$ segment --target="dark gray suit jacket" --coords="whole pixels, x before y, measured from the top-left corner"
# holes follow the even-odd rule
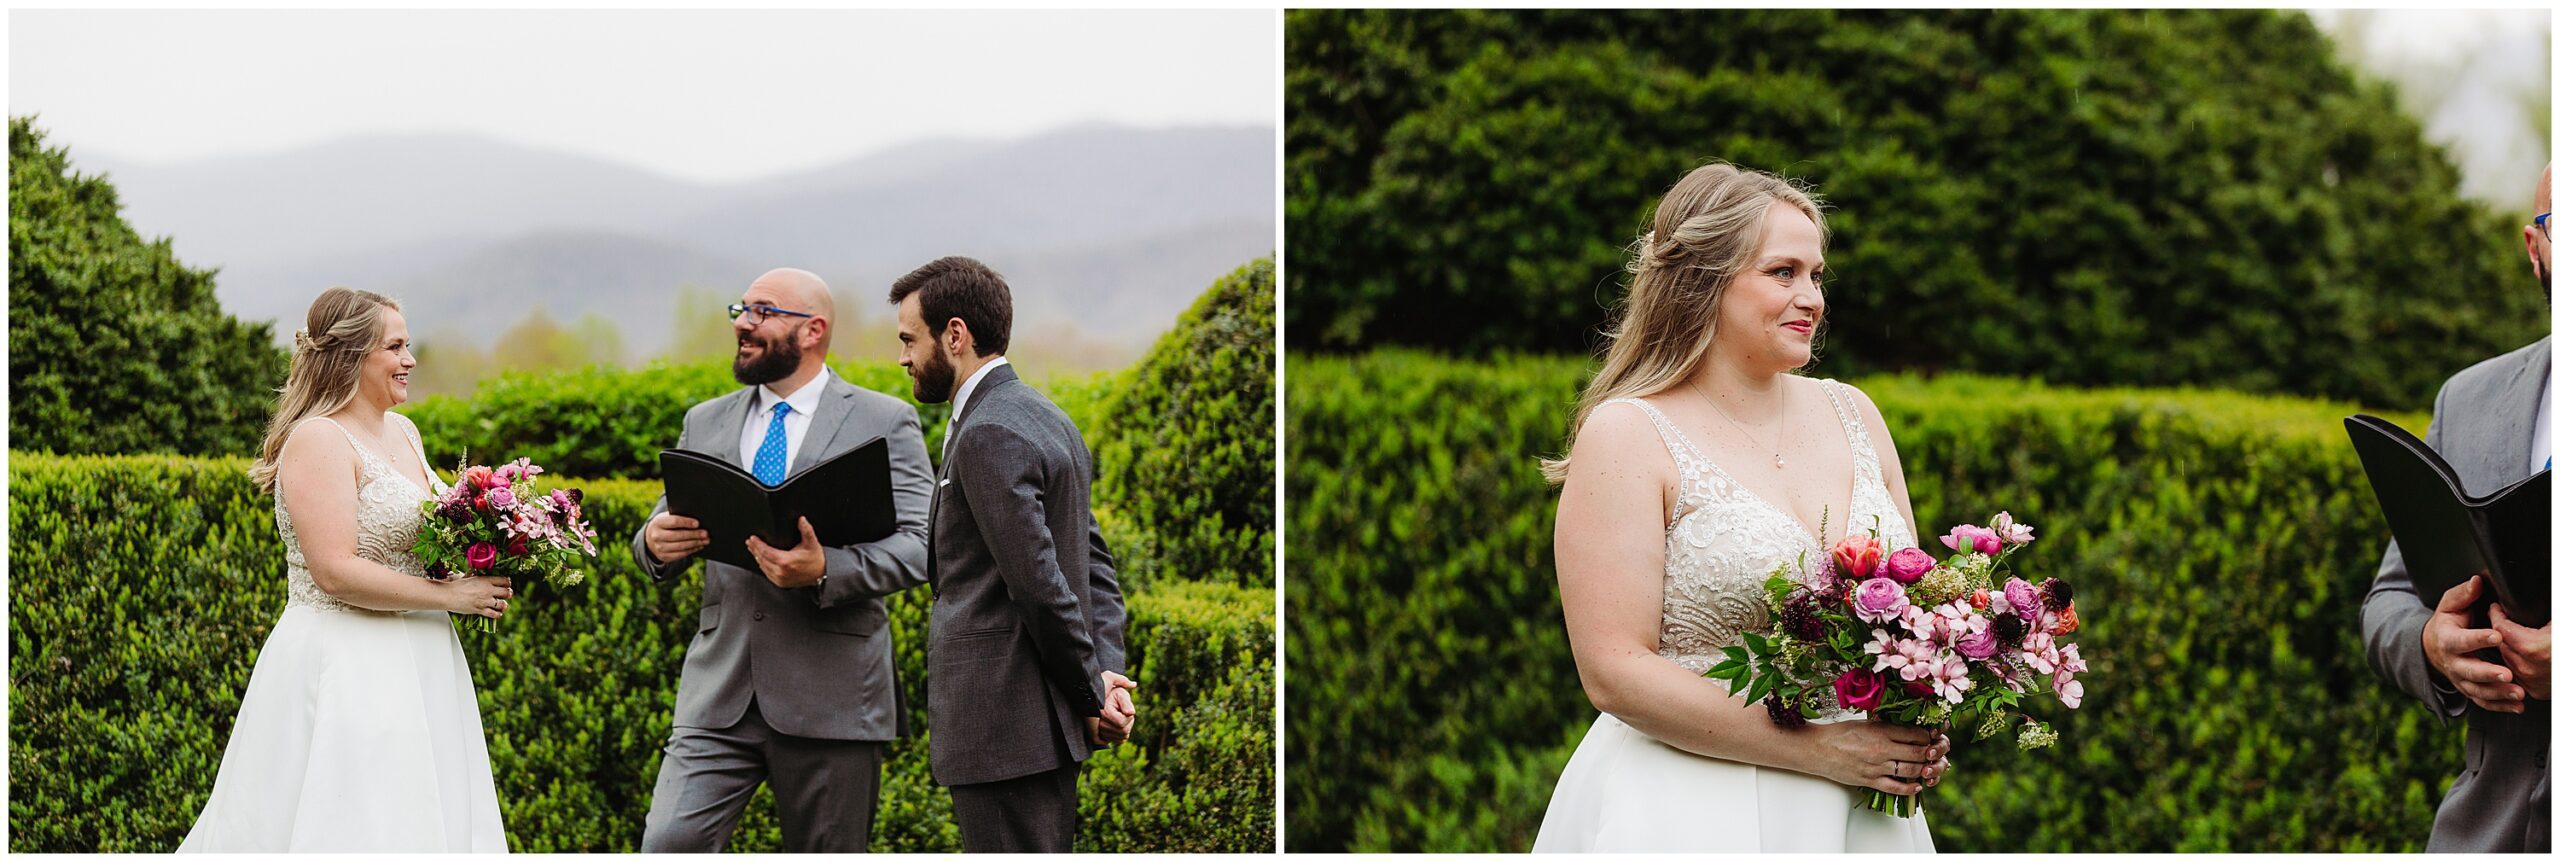
[[[2395,539],[2386,550],[2378,576],[2363,604],[2362,624],[2367,656],[2377,670],[2444,720],[2466,719],[2465,767],[2442,802],[2427,847],[2430,852],[2550,852],[2550,703],[2529,699],[2521,716],[2477,709],[2436,672],[2423,653],[2420,631],[2432,612],[2416,595]],[[2536,417],[2551,368],[2551,341],[2548,337],[2524,348],[2483,362],[2454,375],[2440,390],[2425,440],[2456,470],[2468,493],[2483,493],[2525,479],[2540,467],[2527,461]]]
[[[982,377],[955,424],[933,505],[930,572],[936,589],[927,654],[927,699],[931,771],[940,785],[977,784],[1027,776],[1081,762],[1090,754],[1083,719],[1101,713],[1101,671],[1126,672],[1123,641],[1126,614],[1111,558],[1089,510],[1093,460],[1078,430],[1062,410],[1020,380],[1010,366],[999,366]]]
[[[924,583],[926,572],[925,522],[933,482],[916,410],[904,400],[856,386],[831,374],[800,449],[787,471],[791,476],[878,437],[887,437],[898,531],[877,542],[825,549],[828,573],[822,588],[779,589],[759,571],[707,561],[697,630],[688,649],[678,691],[674,723],[683,727],[726,728],[739,721],[752,698],[766,722],[780,733],[819,739],[885,741],[898,736],[902,717],[883,596]],[[704,402],[688,410],[677,446],[714,455],[744,468],[738,441],[759,388],[749,387]],[[692,559],[653,561],[644,543],[645,524],[631,542],[640,568],[661,580],[685,569]],[[662,495],[650,516],[667,508]]]

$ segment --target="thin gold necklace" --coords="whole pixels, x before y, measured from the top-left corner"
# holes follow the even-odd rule
[[[1731,425],[1757,447],[1762,448],[1773,456],[1774,468],[1782,470],[1786,466],[1782,454],[1774,447],[1763,444],[1719,405],[1698,386],[1693,378],[1690,382],[1691,388]],[[1783,441],[1787,415],[1785,389],[1781,386],[1780,421],[1777,429],[1779,438]]]

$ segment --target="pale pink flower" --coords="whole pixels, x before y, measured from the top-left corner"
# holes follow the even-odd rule
[[[2029,666],[2041,673],[2050,674],[2058,670],[2061,657],[2055,648],[2050,634],[2041,631],[2028,633],[2019,644],[2019,656]]]
[[[2004,546],[2013,547],[2023,546],[2034,540],[2032,526],[2015,522],[2009,512],[2003,511],[1993,517],[1988,528],[2001,542]]]
[[[2084,687],[2074,676],[2072,672],[2066,670],[2057,673],[2054,678],[2054,691],[2059,700],[2068,708],[2076,709],[2080,706],[2084,696]]]
[[[1970,539],[1970,551],[1987,555],[1997,555],[2001,546],[2001,539],[1997,534],[1976,525],[1960,525],[1952,530],[1948,535],[1940,537],[1942,542],[1949,548],[1963,554],[1967,548],[1966,542]]]
[[[1885,578],[1871,578],[1858,583],[1852,595],[1853,610],[1861,620],[1871,623],[1879,623],[1897,618],[1909,604],[1901,583]]]

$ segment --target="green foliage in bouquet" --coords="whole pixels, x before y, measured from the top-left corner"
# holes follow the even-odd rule
[[[1288,338],[1293,349],[1334,351],[1395,344],[1477,356],[1508,350],[1583,352],[1604,322],[1650,205],[1686,171],[1715,158],[1807,180],[1831,206],[1832,328],[1824,343],[1832,373],[1860,376],[1891,370],[2027,373],[2073,385],[2204,385],[2423,409],[2437,382],[2476,359],[2547,335],[2547,316],[2514,239],[2530,213],[2495,213],[2458,197],[2459,172],[2383,84],[2358,79],[2304,13],[2266,10],[1338,10],[1292,10],[1286,20]]]
[[[220,454],[253,452],[259,442],[287,361],[268,324],[240,322],[217,304],[212,271],[189,268],[177,260],[167,239],[147,241],[121,219],[118,192],[103,176],[77,174],[65,149],[47,147],[30,117],[10,118],[8,361],[10,446],[19,451]]]
[[[1274,266],[1267,257],[1244,266],[1214,284],[1152,349],[1103,417],[1103,426],[1091,443],[1097,451],[1097,494],[1158,542],[1151,556],[1171,569],[1257,586],[1271,585],[1274,464]]]
[[[14,455],[10,458],[10,851],[15,852],[162,852],[178,844],[208,794],[257,650],[283,606],[285,577],[271,498],[249,485],[244,459]],[[635,852],[670,723],[684,647],[698,625],[699,577],[653,581],[617,547],[635,530],[658,492],[654,481],[579,480],[586,512],[610,545],[580,589],[539,594],[516,605],[498,636],[465,638],[512,850],[531,852]],[[1273,592],[1227,584],[1168,582],[1130,595],[1129,656],[1144,710],[1134,741],[1096,755],[1082,775],[1080,851],[1267,852],[1273,848]],[[893,851],[956,851],[947,792],[931,784],[925,758],[929,728],[919,690],[930,592],[918,587],[890,600],[890,628],[912,734],[891,744],[873,847]],[[769,791],[752,802],[729,849],[748,853],[781,849]]]
[[[2004,508],[2069,541],[2038,552],[2037,574],[2069,579],[2089,617],[2076,638],[2111,682],[2040,730],[2072,736],[2069,758],[2016,758],[2007,746],[1958,745],[1951,779],[1932,790],[1931,823],[1941,849],[1957,851],[2376,851],[2420,848],[2437,802],[2461,768],[2459,737],[2365,666],[2357,614],[2388,534],[2338,422],[2354,405],[2192,390],[2071,390],[1995,378],[1857,377],[1885,415],[1921,524],[1947,524]],[[1294,850],[1527,850],[1559,770],[1594,715],[1576,676],[1557,603],[1551,550],[1556,492],[1540,479],[1535,458],[1559,452],[1587,362],[1500,356],[1479,363],[1401,350],[1350,358],[1289,357],[1288,434],[1289,846]],[[2398,414],[2393,421],[2423,429],[2425,417]]]

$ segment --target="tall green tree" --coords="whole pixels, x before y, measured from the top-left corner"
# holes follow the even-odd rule
[[[10,118],[9,445],[14,449],[74,453],[250,454],[258,443],[288,361],[267,323],[245,323],[223,312],[214,296],[214,271],[188,268],[176,259],[166,238],[147,242],[122,220],[116,190],[101,176],[75,174],[63,149],[46,147],[30,117]]]
[[[1831,317],[1819,372],[1847,376],[1889,369],[1982,371],[2073,384],[2197,385],[2330,396],[2397,408],[2424,408],[2439,381],[2466,364],[2548,335],[2546,306],[2519,249],[2524,214],[2492,213],[2458,197],[2458,170],[2382,85],[2357,79],[2302,13],[2259,11],[1864,11],[1798,10],[1481,11],[1292,11],[1286,21],[1288,333],[1292,348],[1333,351],[1396,343],[1464,354],[1588,351],[1619,293],[1626,246],[1645,230],[1649,206],[1686,170],[1717,158],[1811,183],[1833,208]]]

